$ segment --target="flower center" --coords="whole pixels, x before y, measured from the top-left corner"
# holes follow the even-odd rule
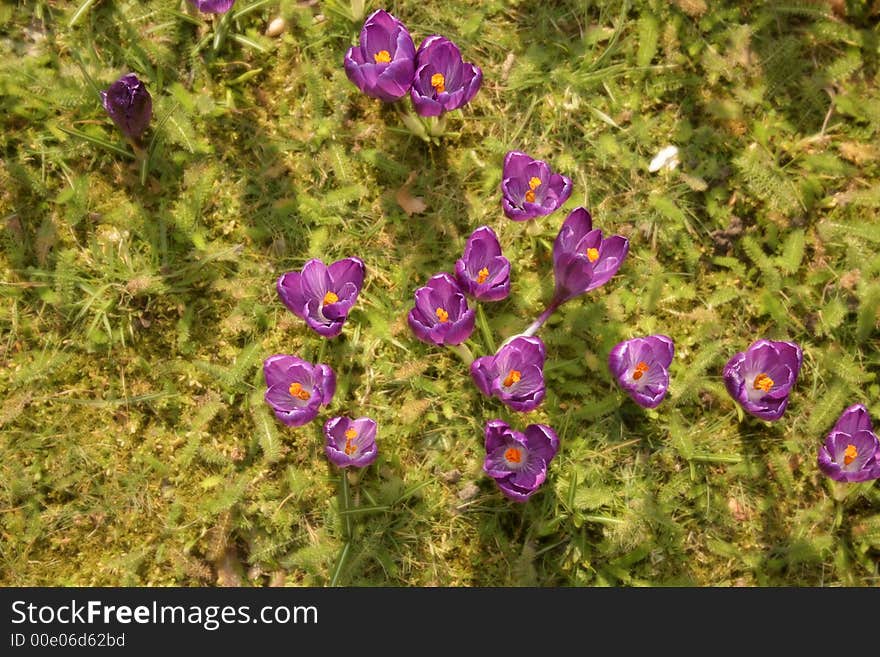
[[[357,450],[357,446],[348,440],[344,448],[344,451],[346,455],[350,456]]]
[[[476,280],[477,284],[484,284],[487,279],[489,275],[489,270],[485,267],[480,269],[477,275]]]
[[[536,198],[535,191],[540,185],[541,187],[542,181],[538,177],[532,176],[529,181],[529,190],[525,194],[525,199],[527,202],[534,203]]]
[[[633,380],[638,380],[650,369],[648,364],[641,360],[635,367],[632,376]]]
[[[445,323],[449,321],[449,314],[445,309],[438,307],[435,312],[438,319],[441,323]]]
[[[344,435],[347,441],[351,441],[358,436],[357,435],[357,431],[353,428],[348,428],[344,433]]]
[[[385,50],[381,50],[374,54],[374,59],[375,63],[388,63],[391,61],[391,57],[389,51]]]
[[[586,254],[588,258],[591,263],[596,261],[599,257],[599,249],[590,247],[586,250]]]
[[[327,305],[339,302],[339,298],[333,291],[328,291],[323,298],[323,305]]]
[[[858,451],[856,447],[852,444],[848,444],[844,452],[844,465],[850,465],[858,456]]]
[[[514,447],[510,447],[505,451],[504,456],[505,460],[510,464],[520,464],[522,460],[522,451],[518,448]]]
[[[774,385],[774,381],[765,373],[760,373],[755,379],[753,384],[754,390],[761,390],[767,394]]]
[[[303,389],[302,385],[297,382],[292,382],[289,387],[289,394],[293,397],[295,397],[301,400],[306,401],[310,399],[310,393]]]
[[[505,387],[509,387],[521,380],[521,372],[514,369],[509,371],[505,379],[504,378],[503,384]]]
[[[445,93],[445,76],[441,73],[436,73],[431,76],[431,86],[435,89],[436,93]]]

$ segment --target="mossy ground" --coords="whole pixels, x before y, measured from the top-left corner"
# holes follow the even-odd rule
[[[0,370],[0,582],[7,585],[326,585],[333,579],[344,585],[878,585],[880,487],[867,482],[839,492],[816,468],[816,450],[844,407],[860,401],[880,420],[880,251],[880,7],[876,1],[399,1],[385,4],[419,40],[436,32],[452,38],[485,75],[475,101],[453,115],[441,144],[424,143],[402,129],[408,101],[389,107],[362,95],[343,74],[342,57],[361,29],[347,2],[238,1],[226,40],[215,53],[208,20],[178,0],[86,2],[39,0],[0,5],[0,227],[2,366]],[[540,409],[523,417],[480,395],[455,354],[417,342],[405,323],[413,292],[437,271],[450,271],[472,229],[493,226],[514,268],[510,298],[484,307],[487,330],[474,332],[470,349],[481,355],[530,323],[552,294],[551,244],[564,216],[580,204],[590,209],[598,227],[630,237],[630,256],[611,283],[564,306],[539,333],[548,346],[548,395]],[[274,279],[314,256],[330,261],[353,254],[367,264],[366,284],[340,338],[326,342],[280,305]],[[785,417],[772,425],[739,415],[719,376],[726,359],[760,337],[798,341],[805,350],[804,366]],[[482,471],[482,425],[493,418],[555,426],[563,443],[544,486],[525,506],[506,501]],[[290,430],[276,421],[263,401],[262,359],[280,351],[331,364],[340,381],[333,404],[308,426]],[[656,411],[643,411],[616,388],[606,368],[607,353],[618,340],[653,332],[668,333],[677,344],[669,396]],[[500,214],[500,162],[509,149],[522,149],[573,178],[575,191],[563,210],[529,223],[513,223]],[[354,485],[353,541],[338,572],[347,521],[340,512],[339,473],[322,456],[320,426],[335,414],[369,415],[379,422],[380,459]],[[98,91],[129,70],[144,78],[155,102],[149,168],[143,174],[100,105]],[[670,142],[682,150],[679,169],[649,174],[646,163]],[[405,184],[428,208],[409,217],[395,199]],[[276,15],[289,25],[278,39],[262,34]]]

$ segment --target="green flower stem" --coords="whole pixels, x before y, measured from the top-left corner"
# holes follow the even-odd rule
[[[477,304],[477,319],[483,339],[485,345],[489,353],[495,353],[496,349],[494,341],[482,304]]]
[[[469,348],[464,344],[464,343],[457,345],[447,345],[449,349],[458,355],[466,365],[470,366],[474,359],[474,358]]]
[[[350,550],[353,539],[353,532],[352,515],[350,511],[352,507],[351,500],[350,487],[347,470],[343,468],[340,476],[341,488],[342,515],[344,522],[344,529],[343,529],[345,541],[340,552],[330,583],[331,588],[337,586]]]

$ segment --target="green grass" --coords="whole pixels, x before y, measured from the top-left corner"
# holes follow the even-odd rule
[[[361,28],[346,2],[265,1],[231,21],[229,35],[215,53],[209,22],[177,0],[99,2],[33,1],[0,5],[0,350],[0,582],[7,585],[354,585],[663,585],[876,586],[880,581],[880,487],[871,483],[850,486],[845,497],[817,470],[816,451],[842,409],[860,401],[880,420],[880,140],[880,30],[875,2],[644,0],[603,2],[401,1],[384,5],[407,24],[416,41],[436,32],[452,38],[484,72],[484,85],[472,103],[449,116],[449,133],[435,146],[406,134],[399,108],[366,98],[345,78],[341,59]],[[546,401],[525,418],[480,395],[455,354],[417,342],[404,321],[415,290],[437,271],[450,271],[472,229],[491,224],[513,266],[511,297],[483,308],[495,344],[527,327],[552,295],[551,244],[564,216],[580,204],[589,208],[598,227],[630,237],[630,256],[611,283],[564,306],[540,332],[548,350]],[[772,425],[739,415],[719,376],[728,357],[760,337],[794,340],[805,348],[804,366],[785,417]],[[278,302],[274,279],[315,256],[330,261],[355,254],[367,263],[366,285],[339,338],[326,342]],[[524,506],[506,501],[482,471],[482,425],[493,418],[551,424],[563,443],[543,488]],[[339,386],[333,403],[313,423],[293,430],[277,422],[263,401],[262,359],[278,351],[323,360],[337,371]],[[656,411],[642,411],[617,389],[606,368],[607,354],[617,341],[651,332],[667,332],[677,343],[670,394]],[[573,178],[575,191],[563,210],[524,225],[502,217],[498,186],[505,152],[522,149]],[[323,457],[320,426],[336,414],[369,415],[379,423],[380,458],[350,487],[355,513],[341,514],[340,475]],[[148,168],[143,171],[100,106],[98,91],[129,70],[146,81],[155,103]],[[673,172],[648,173],[649,159],[670,142],[680,146],[682,165]],[[428,211],[408,218],[394,195],[412,176],[411,193],[424,198]],[[271,18],[281,15],[289,27],[280,38],[262,35]],[[469,342],[476,355],[491,350],[478,329]]]

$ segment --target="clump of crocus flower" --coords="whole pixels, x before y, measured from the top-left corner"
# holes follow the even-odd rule
[[[548,465],[558,451],[559,443],[557,435],[553,429],[543,424],[534,424],[527,426],[524,432],[515,431],[506,423],[500,420],[492,420],[487,423],[485,429],[485,445],[486,455],[483,466],[484,472],[495,480],[499,488],[506,497],[515,501],[524,502],[542,485],[546,478]]]
[[[497,236],[489,226],[482,226],[473,231],[467,241],[463,255],[456,263],[455,269],[457,281],[464,292],[479,301],[497,301],[507,297],[510,289],[510,262],[502,253]]]
[[[456,281],[450,274],[443,272],[433,276],[426,285],[417,289],[415,293],[415,304],[408,314],[408,323],[418,339],[429,344],[444,345],[459,345],[470,337],[475,327],[475,312],[468,305],[466,297]]]
[[[350,466],[360,468],[364,467],[374,462],[378,455],[376,441],[377,425],[375,421],[367,417],[361,417],[354,419],[344,416],[330,418],[324,425],[325,453],[330,461],[338,467],[345,468]]]
[[[539,337],[517,336],[498,349],[495,355],[477,358],[470,366],[471,375],[478,388],[484,395],[498,397],[502,402],[515,411],[526,412],[533,410],[542,402],[545,396],[545,385],[543,371],[545,356],[545,345]]]
[[[669,369],[674,353],[674,345],[672,339],[664,335],[657,334],[641,338],[635,338],[621,342],[612,349],[609,355],[609,368],[620,386],[636,403],[645,408],[656,408],[666,395],[669,383]]]
[[[509,151],[504,158],[501,187],[502,195],[502,208],[507,217],[516,221],[523,221],[550,214],[563,205],[572,193],[572,182],[570,178],[552,171],[549,165],[544,161],[535,159],[520,151]]]
[[[802,363],[803,355],[800,346],[791,342],[760,339],[751,344],[745,352],[738,352],[728,361],[723,370],[723,378],[728,392],[742,407],[745,411],[758,418],[770,421],[778,420],[787,408],[791,391],[797,379]]]
[[[880,441],[873,430],[870,416],[865,406],[861,404],[856,404],[847,408],[840,416],[818,453],[818,465],[821,471],[835,481],[846,482],[861,482],[880,478]]]
[[[101,92],[102,103],[106,112],[127,139],[135,146],[140,146],[140,138],[148,128],[152,115],[152,98],[143,82],[132,72],[121,77],[109,86],[106,90]]]
[[[200,12],[212,14],[222,14],[227,12],[234,4],[235,0],[189,0],[189,2],[197,8]]]
[[[264,360],[264,376],[267,387],[264,397],[278,419],[288,426],[300,426],[309,422],[315,418],[321,406],[329,405],[334,395],[336,384],[335,375],[330,366],[323,364],[312,364],[296,356],[284,354],[276,354]]]
[[[475,96],[481,85],[482,72],[479,66],[463,61],[459,48],[451,40],[439,35],[432,35],[425,39],[420,45],[416,54],[416,68],[410,91],[411,99],[416,113],[425,117],[436,117],[461,107],[467,103]]]
[[[371,14],[366,20],[361,31],[359,45],[350,47],[344,58],[344,68],[349,79],[366,95],[388,102],[396,101],[406,95],[411,88],[415,69],[415,46],[409,32],[401,21],[389,13],[380,9]]]
[[[340,334],[343,325],[360,292],[365,276],[365,264],[357,257],[349,257],[334,262],[328,266],[319,259],[312,259],[306,262],[301,272],[292,271],[284,274],[277,279],[276,288],[280,299],[289,310],[306,321],[308,326],[324,337],[331,338]]]

